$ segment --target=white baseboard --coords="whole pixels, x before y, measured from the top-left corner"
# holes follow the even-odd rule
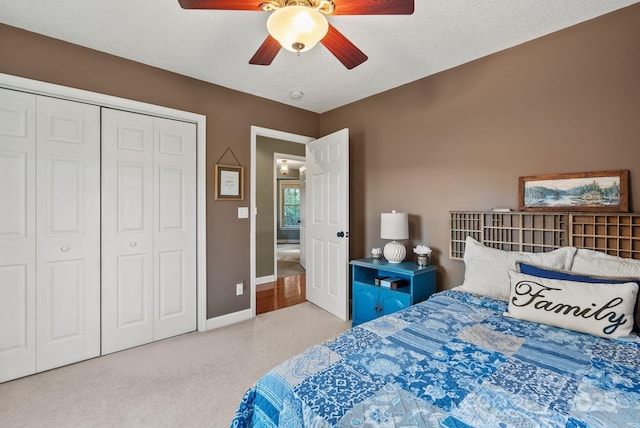
[[[256,285],[259,285],[276,281],[277,279],[274,274],[269,276],[263,276],[265,277],[256,278]]]
[[[244,321],[252,318],[251,309],[244,310],[232,313],[209,319],[207,319],[207,330],[211,330]]]

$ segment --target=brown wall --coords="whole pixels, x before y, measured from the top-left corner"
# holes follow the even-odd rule
[[[249,283],[250,224],[248,219],[237,219],[237,206],[249,206],[249,196],[243,201],[215,201],[212,196],[214,180],[213,166],[229,145],[245,169],[245,195],[249,195],[250,159],[250,127],[254,125],[304,135],[317,136],[318,114],[305,111],[120,58],[0,24],[0,72],[169,107],[207,115],[207,185],[209,196],[207,202],[207,247],[208,255],[207,314],[209,318],[250,308]],[[235,284],[243,281],[245,285],[245,295],[236,297]]]
[[[640,202],[640,5],[636,5],[585,23],[321,115],[320,122],[321,136],[347,126],[351,130],[351,257],[367,256],[371,248],[385,243],[379,238],[380,213],[394,209],[411,213],[411,240],[407,246],[426,242],[436,250],[435,262],[440,265],[439,286],[447,288],[462,283],[464,263],[448,259],[448,212],[452,210],[488,210],[494,207],[517,208],[518,176],[551,173],[580,172],[629,168],[632,208]]]
[[[411,212],[411,245],[424,241],[436,249],[435,260],[440,266],[440,285],[448,288],[462,282],[464,264],[448,259],[448,211],[517,207],[517,178],[522,175],[614,169],[631,169],[631,202],[640,200],[640,31],[640,4],[321,115],[308,112],[0,24],[0,72],[200,113],[207,116],[207,183],[210,194],[213,189],[213,165],[229,145],[250,175],[250,125],[255,125],[310,136],[323,135],[347,126],[351,132],[351,257],[365,256],[371,247],[383,244],[379,236],[379,213],[393,209]],[[241,202],[215,201],[210,197],[207,202],[208,264],[208,318],[249,308],[249,293],[235,297],[235,283],[242,281],[249,285],[249,220],[237,218],[237,206],[249,206],[249,199]]]

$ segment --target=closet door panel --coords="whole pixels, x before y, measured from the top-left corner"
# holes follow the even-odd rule
[[[83,270],[83,260],[71,260],[46,263],[45,267],[46,277],[41,279],[46,282],[47,299],[50,303],[50,308],[46,314],[46,323],[47,329],[46,333],[48,343],[53,343],[70,339],[79,339],[84,333],[84,309]]]
[[[45,370],[100,355],[100,116],[100,109],[95,106],[45,97],[37,97],[37,187],[36,196],[37,248],[37,371]]]
[[[119,329],[125,329],[148,325],[151,321],[151,317],[148,302],[151,298],[148,292],[150,288],[148,278],[148,271],[149,257],[144,254],[126,254],[117,257],[117,274],[116,291],[117,299],[116,327]],[[140,340],[147,341],[151,340],[148,333]]]
[[[0,151],[0,181],[3,185],[0,188],[0,199],[5,208],[0,211],[0,237],[4,239],[21,239],[26,238],[29,219],[27,213],[28,201],[29,173],[33,173],[33,167],[29,172],[28,162],[33,160],[33,155],[29,156],[29,153],[23,152]]]
[[[145,234],[149,235],[151,232],[151,227],[148,223],[148,215],[149,207],[144,204],[149,198],[150,191],[146,182],[151,171],[150,165],[147,165],[143,162],[133,163],[135,162],[118,161],[116,164],[117,170],[117,202],[116,212],[117,214],[117,234]]]
[[[102,354],[113,352],[153,341],[154,309],[153,305],[154,269],[154,231],[153,148],[153,117],[103,108],[102,184]]]
[[[154,236],[156,284],[155,303],[156,315],[154,336],[156,340],[196,330],[196,146],[196,125],[177,121],[155,118],[155,125],[155,232]]]
[[[0,211],[0,382],[34,373],[36,369],[35,278],[35,209],[35,164],[36,130],[35,121],[36,99],[34,95],[8,90],[0,89],[0,200],[2,204]]]
[[[186,286],[184,278],[185,264],[185,255],[183,251],[167,251],[158,253],[159,267],[158,265],[159,277],[159,310],[158,319],[163,320],[172,317],[179,317],[185,313],[185,302]]]

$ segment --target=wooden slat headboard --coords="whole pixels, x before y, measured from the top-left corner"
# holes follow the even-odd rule
[[[601,251],[608,254],[627,258],[640,259],[640,213],[593,213],[549,212],[498,212],[456,211],[450,213],[450,258],[463,260],[466,236],[470,236],[487,246],[509,251],[546,252],[565,246],[571,246]]]

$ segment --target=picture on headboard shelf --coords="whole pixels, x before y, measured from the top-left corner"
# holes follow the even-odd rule
[[[524,211],[562,211],[585,212],[628,212],[628,186],[629,170],[624,170],[607,171],[527,176],[519,178],[519,210]]]

